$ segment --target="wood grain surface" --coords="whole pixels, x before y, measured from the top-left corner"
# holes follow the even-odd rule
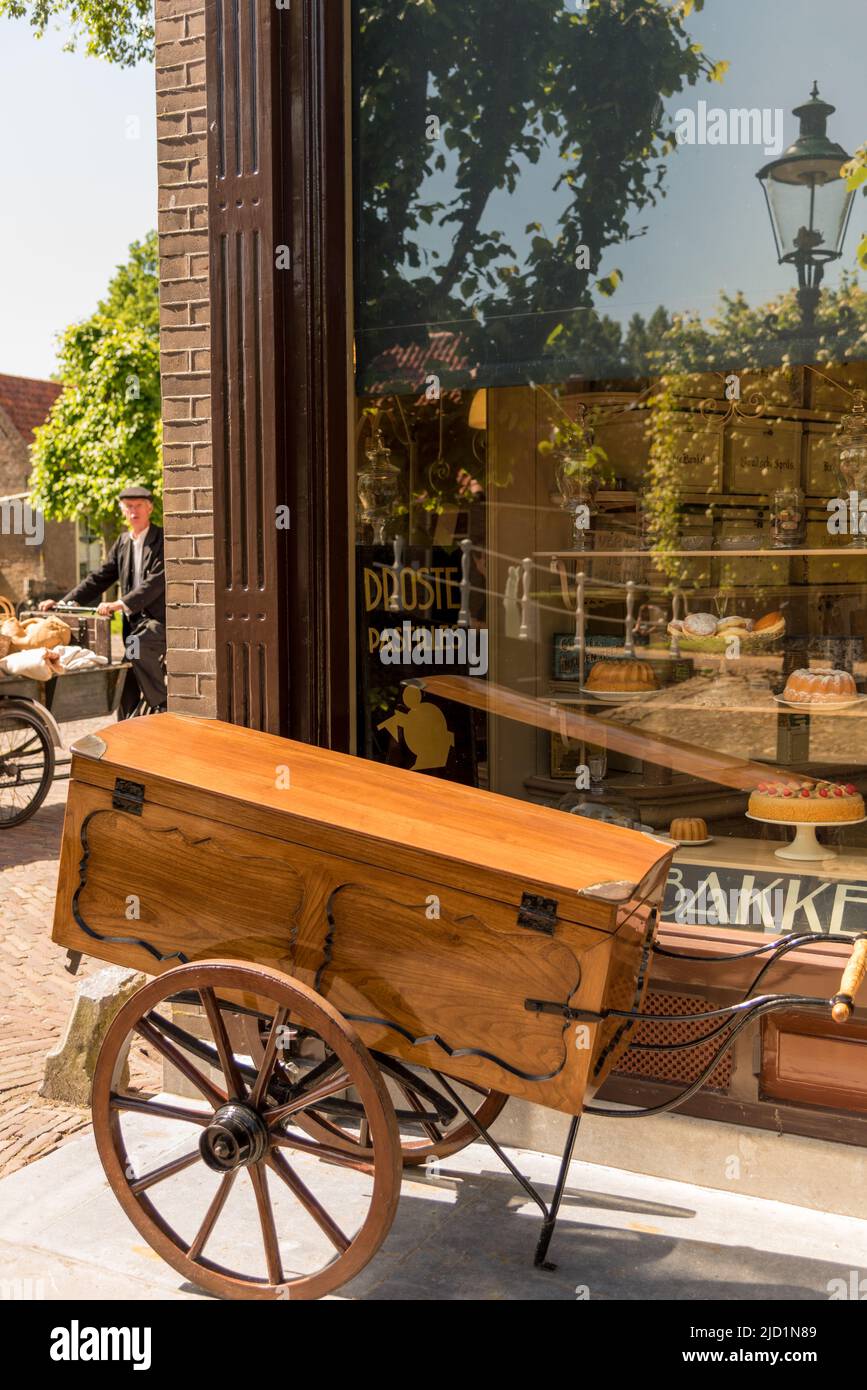
[[[121,723],[102,732],[108,750],[99,761],[74,756],[72,778],[111,789],[118,776],[147,783],[147,799],[283,839],[294,839],[368,863],[408,870],[460,888],[470,883],[482,895],[517,904],[526,890],[556,899],[560,917],[610,930],[616,918],[611,903],[581,896],[600,883],[620,881],[637,888],[674,849],[651,836],[572,816],[502,796],[215,721],[166,714]]]

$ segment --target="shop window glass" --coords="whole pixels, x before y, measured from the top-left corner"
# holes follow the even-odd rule
[[[700,927],[736,925],[755,932],[861,930],[867,927],[867,837],[861,797],[867,790],[867,352],[867,300],[858,278],[861,157],[867,114],[859,63],[867,17],[851,0],[786,7],[785,43],[780,43],[781,6],[772,0],[710,0],[702,7],[651,0],[466,0],[411,4],[353,0],[356,452],[354,456],[357,752],[583,815],[672,835],[680,842],[665,915]]]

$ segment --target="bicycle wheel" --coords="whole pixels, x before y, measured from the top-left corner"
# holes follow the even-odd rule
[[[8,828],[21,824],[33,816],[42,804],[52,783],[55,767],[55,753],[49,730],[37,713],[24,709],[5,710],[0,702],[0,828]]]

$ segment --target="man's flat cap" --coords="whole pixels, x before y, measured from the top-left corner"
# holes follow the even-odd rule
[[[150,489],[144,486],[136,485],[125,487],[119,494],[120,500],[132,500],[136,499],[152,501],[153,497]]]

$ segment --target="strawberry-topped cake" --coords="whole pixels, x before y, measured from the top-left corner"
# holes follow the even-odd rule
[[[790,780],[774,780],[760,783],[749,799],[749,814],[761,820],[796,822],[860,821],[865,815],[864,798],[853,784],[839,784],[826,781],[811,782]]]

